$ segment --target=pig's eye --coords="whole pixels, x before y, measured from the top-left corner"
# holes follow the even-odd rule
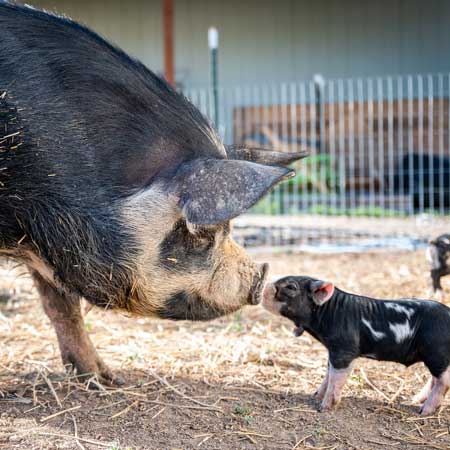
[[[298,290],[298,287],[296,283],[292,282],[289,282],[284,288],[285,290],[295,292]]]
[[[212,247],[214,242],[211,238],[207,237],[200,237],[195,240],[195,245],[197,250],[206,250]]]

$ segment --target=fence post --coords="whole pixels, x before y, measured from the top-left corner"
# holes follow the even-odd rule
[[[218,87],[218,47],[219,37],[218,30],[214,27],[210,27],[208,30],[208,45],[210,50],[211,60],[211,79],[213,95],[214,109],[214,122],[217,130],[219,126],[219,110]]]

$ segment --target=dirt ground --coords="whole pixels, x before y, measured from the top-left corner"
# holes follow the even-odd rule
[[[0,403],[0,449],[209,449],[385,449],[389,447],[401,449],[450,449],[450,396],[435,417],[421,418],[411,400],[428,378],[422,364],[406,368],[396,364],[358,359],[345,391],[342,403],[336,411],[318,414],[312,394],[325,374],[326,354],[324,348],[307,335],[297,338],[292,335],[292,325],[285,320],[273,317],[259,307],[249,307],[230,317],[207,323],[177,323],[152,319],[135,319],[93,309],[86,317],[86,326],[99,351],[109,365],[127,380],[123,388],[89,389],[64,374],[59,357],[56,339],[27,275],[11,265],[0,265],[0,330],[2,337],[0,356],[0,387],[4,396]],[[272,274],[307,274],[332,280],[340,287],[352,291],[385,298],[408,296],[427,297],[427,263],[422,252],[331,255],[260,255],[258,259],[271,261]],[[450,300],[450,277],[445,282]]]

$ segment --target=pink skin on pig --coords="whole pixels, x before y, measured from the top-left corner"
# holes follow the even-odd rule
[[[317,399],[321,401],[324,397],[327,389],[329,376],[329,368],[327,368],[327,371],[325,377],[322,382],[318,389],[315,393],[314,395]]]
[[[432,415],[441,404],[444,397],[450,386],[450,369],[448,369],[439,377],[434,379],[434,384],[428,397],[421,409],[419,413],[423,416]]]
[[[432,389],[434,388],[436,382],[436,378],[435,377],[431,377],[421,390],[413,399],[413,403],[418,404],[423,404],[426,400],[430,394]]]
[[[319,411],[327,411],[331,409],[340,402],[343,388],[349,375],[351,371],[351,366],[344,369],[336,369],[329,363],[328,373],[327,374],[324,381],[320,387],[317,394],[319,398],[323,391],[325,391],[323,399]],[[324,385],[326,382],[326,388]]]
[[[268,283],[265,287],[263,292],[261,305],[267,310],[273,314],[280,315],[280,310],[281,304],[275,301],[276,288],[273,283]]]

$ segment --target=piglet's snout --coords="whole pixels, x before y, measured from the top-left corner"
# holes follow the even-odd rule
[[[280,314],[280,304],[276,299],[277,287],[272,283],[268,283],[264,289],[263,294],[262,306],[267,310],[275,314]]]

